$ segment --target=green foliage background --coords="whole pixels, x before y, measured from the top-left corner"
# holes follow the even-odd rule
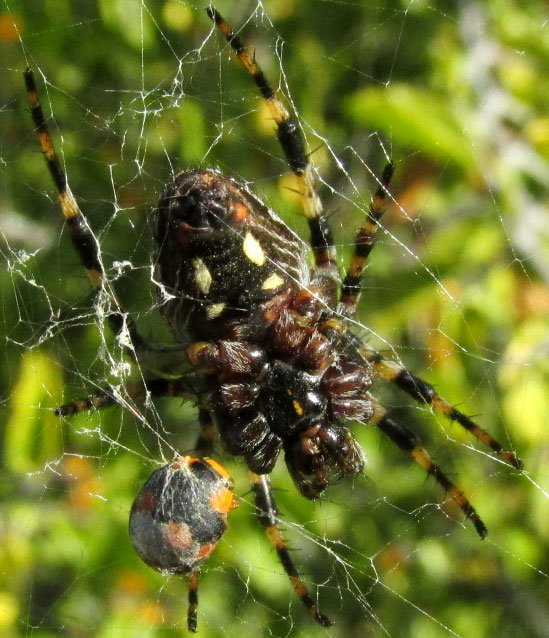
[[[281,463],[272,477],[295,557],[326,613],[336,620],[330,636],[447,637],[487,638],[548,636],[549,446],[549,164],[549,45],[546,1],[494,0],[458,2],[266,0],[261,4],[220,0],[218,8],[255,50],[268,75],[294,105],[322,179],[321,194],[332,219],[343,262],[387,155],[397,163],[392,198],[368,274],[359,320],[372,331],[368,340],[427,379],[525,460],[523,476],[491,458],[465,434],[397,393],[378,388],[386,403],[419,432],[433,454],[467,491],[490,529],[483,543],[432,481],[369,427],[356,430],[369,458],[364,478],[334,485],[320,504],[298,497]],[[186,585],[183,579],[166,579],[140,563],[127,538],[127,514],[140,484],[174,449],[189,450],[196,432],[194,411],[175,400],[158,402],[157,410],[138,404],[146,423],[120,407],[59,423],[51,408],[108,382],[119,386],[123,354],[97,315],[88,284],[68,240],[28,114],[21,74],[28,64],[37,71],[44,106],[73,189],[100,241],[106,267],[123,304],[137,315],[144,331],[165,340],[151,279],[151,213],[163,185],[178,167],[213,166],[244,180],[305,235],[270,123],[250,82],[208,20],[201,4],[168,0],[51,0],[43,2],[0,1],[0,219],[5,267],[0,273],[3,329],[0,555],[0,634],[4,636],[110,636],[171,637],[185,634]],[[200,591],[200,636],[323,636],[302,608],[254,518],[244,467],[219,453],[235,478],[241,507],[231,515],[231,527],[205,568]]]

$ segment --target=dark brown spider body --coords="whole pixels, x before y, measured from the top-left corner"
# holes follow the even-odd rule
[[[165,301],[161,306],[175,336],[184,343],[192,343],[188,350],[192,363],[208,377],[208,389],[203,399],[230,454],[243,456],[251,471],[262,474],[272,471],[280,450],[284,450],[287,466],[299,490],[309,498],[317,498],[330,481],[343,474],[356,474],[363,469],[363,457],[350,431],[342,421],[343,416],[366,421],[372,414],[372,404],[363,397],[372,383],[370,370],[362,364],[356,352],[341,349],[341,326],[323,295],[322,288],[310,281],[306,246],[276,215],[238,183],[211,170],[180,173],[161,198],[157,214],[158,278]],[[206,336],[211,342],[195,341]]]

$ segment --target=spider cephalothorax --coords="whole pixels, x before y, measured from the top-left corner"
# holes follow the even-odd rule
[[[160,306],[178,346],[173,349],[152,344],[140,334],[134,321],[124,312],[106,280],[98,244],[70,190],[58,160],[38,98],[33,71],[24,72],[32,115],[74,245],[94,287],[105,291],[111,302],[110,321],[115,334],[130,333],[132,358],[146,369],[165,372],[165,376],[144,375],[143,382],[126,386],[127,396],[180,396],[197,403],[200,432],[195,448],[200,458],[212,453],[217,432],[229,453],[243,457],[250,469],[258,520],[264,526],[295,591],[318,624],[331,625],[301,580],[278,528],[277,512],[268,477],[281,452],[298,490],[307,498],[316,499],[333,480],[362,472],[363,455],[350,429],[351,422],[374,425],[437,480],[484,538],[488,530],[463,492],[455,486],[419,443],[414,432],[391,417],[370,391],[375,376],[393,383],[416,400],[429,405],[469,431],[514,468],[523,467],[518,458],[436,392],[432,386],[364,344],[348,324],[356,311],[364,272],[384,208],[393,167],[390,161],[383,171],[370,206],[355,237],[353,257],[341,283],[334,244],[298,126],[270,85],[255,58],[212,6],[207,11],[259,89],[276,126],[279,141],[294,178],[309,227],[314,267],[308,268],[307,246],[291,229],[243,185],[213,169],[182,171],[166,186],[156,211],[156,276]],[[143,552],[146,560],[160,569],[165,558],[177,564],[172,571],[191,570],[188,628],[196,631],[197,573],[193,561],[208,544],[186,544],[173,551],[190,519],[178,506],[156,509],[149,497],[171,483],[173,466],[154,478],[151,491],[134,506],[134,523],[147,541],[166,536],[170,551]],[[186,479],[170,491],[170,497],[224,519],[211,538],[218,541],[233,497],[220,508],[203,498],[211,486],[227,479],[227,471],[216,465],[216,472],[201,488]],[[62,416],[115,403],[115,395],[107,389],[56,409]],[[176,461],[177,469],[199,468],[201,463]],[[197,537],[200,524],[189,526]]]

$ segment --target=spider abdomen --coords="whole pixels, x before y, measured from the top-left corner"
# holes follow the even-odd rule
[[[187,573],[197,568],[212,552],[226,529],[228,513],[237,506],[234,499],[232,479],[223,467],[212,459],[204,460],[187,456],[178,458],[155,471],[148,479],[135,500],[131,512],[129,525],[130,535],[135,548],[142,559],[154,569],[171,573]]]
[[[231,332],[232,320],[247,316],[260,304],[286,289],[297,290],[308,283],[307,250],[302,240],[268,208],[242,185],[213,170],[198,170],[181,172],[166,189],[159,203],[156,222],[157,269],[163,302],[162,309],[176,338],[182,342],[204,336],[205,331],[220,337]]]

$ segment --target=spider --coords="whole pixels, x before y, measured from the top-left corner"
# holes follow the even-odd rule
[[[484,539],[488,530],[467,497],[432,460],[413,431],[393,418],[369,390],[378,376],[462,426],[514,468],[522,469],[521,461],[472,420],[439,395],[431,385],[364,344],[350,326],[359,300],[362,280],[386,201],[394,164],[385,166],[368,213],[355,236],[354,253],[341,281],[331,231],[315,186],[313,173],[300,129],[262,71],[256,59],[214,7],[206,10],[257,87],[275,123],[277,137],[295,180],[309,228],[314,267],[307,266],[308,248],[304,241],[242,184],[214,169],[183,170],[166,186],[155,211],[156,277],[162,313],[180,347],[168,348],[151,343],[141,336],[133,319],[121,307],[105,278],[98,244],[66,181],[42,112],[32,71],[25,71],[26,85],[35,126],[74,246],[94,288],[111,296],[109,322],[118,337],[127,331],[131,339],[130,356],[144,367],[154,361],[156,370],[178,370],[179,376],[146,378],[142,384],[128,384],[128,396],[179,396],[196,402],[200,429],[195,451],[198,457],[210,457],[217,434],[230,454],[242,457],[250,471],[258,519],[273,545],[295,591],[312,617],[325,628],[333,624],[308,592],[278,528],[278,513],[268,477],[281,453],[298,491],[307,499],[317,499],[329,485],[345,475],[355,476],[363,471],[363,454],[351,430],[351,422],[375,426],[439,482]],[[115,397],[107,390],[57,408],[59,416],[115,404]]]

